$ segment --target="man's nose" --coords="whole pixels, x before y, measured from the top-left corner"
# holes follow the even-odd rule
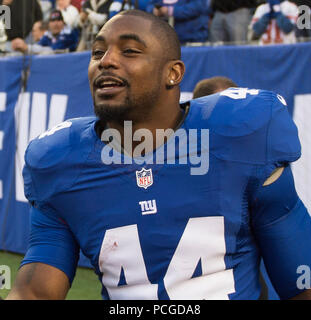
[[[105,53],[101,58],[100,62],[100,66],[106,69],[113,68],[118,68],[119,64],[119,60],[117,52],[117,50],[113,49],[107,49]]]

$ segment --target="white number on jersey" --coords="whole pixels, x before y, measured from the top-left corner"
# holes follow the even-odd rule
[[[65,128],[69,128],[72,124],[72,122],[68,121],[64,121],[66,122],[63,122],[54,127],[49,130],[46,131],[39,136],[39,139],[41,139],[47,136],[49,136],[60,130],[64,129]]]
[[[259,90],[255,89],[241,88],[230,88],[223,91],[219,94],[222,96],[226,96],[233,99],[237,100],[238,99],[245,99],[247,96],[247,94],[253,95],[257,95],[259,94]]]
[[[224,217],[190,218],[170,263],[163,281],[170,299],[228,299],[228,294],[235,292],[233,269],[226,270],[224,260],[225,253],[224,222]],[[111,299],[158,299],[157,293],[158,285],[150,283],[141,249],[138,232],[136,224],[123,227],[107,230],[102,243],[99,259],[99,269],[103,273],[102,282],[106,288]],[[200,262],[203,276],[191,278]],[[118,286],[122,269],[124,274],[126,285]]]
[[[108,292],[111,299],[115,300],[119,299],[130,300],[157,299],[157,291],[158,285],[151,284],[148,278],[138,235],[137,225],[130,225],[123,227],[107,230],[102,244],[99,259],[99,270],[103,273],[102,282]],[[122,286],[118,286],[119,281],[122,268],[123,268],[125,280],[127,285]]]

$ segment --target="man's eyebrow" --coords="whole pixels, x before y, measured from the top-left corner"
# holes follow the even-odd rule
[[[120,35],[119,39],[122,40],[133,40],[141,44],[146,48],[147,48],[147,46],[146,42],[142,39],[136,34],[130,33],[131,34],[126,34]]]
[[[102,36],[96,36],[93,42],[93,46],[96,42],[105,42],[106,41],[104,37]]]
[[[133,40],[141,44],[145,47],[147,48],[147,45],[145,41],[140,38],[137,34],[129,33],[131,34],[123,34],[119,36],[119,39],[122,40]],[[100,36],[96,36],[93,42],[93,46],[96,42],[106,42],[106,41],[105,37],[98,35]]]

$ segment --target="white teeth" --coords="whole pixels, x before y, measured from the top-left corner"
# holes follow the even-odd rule
[[[111,81],[105,81],[103,82],[102,82],[100,86],[102,87],[109,86],[120,86],[121,84],[117,82]]]

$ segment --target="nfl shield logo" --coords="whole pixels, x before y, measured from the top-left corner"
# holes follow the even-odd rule
[[[152,169],[147,169],[147,171],[144,167],[142,170],[138,171],[136,171],[136,178],[138,187],[144,188],[146,189],[153,184],[153,180]]]

